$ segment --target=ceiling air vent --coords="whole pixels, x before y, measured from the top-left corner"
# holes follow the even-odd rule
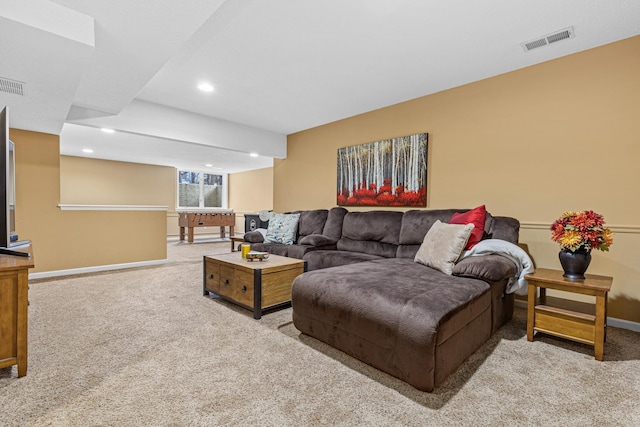
[[[557,31],[553,33],[521,44],[525,52],[534,49],[552,44],[557,42],[575,37],[573,26],[565,29]]]
[[[23,96],[24,94],[24,83],[22,82],[0,77],[0,91],[12,94]]]

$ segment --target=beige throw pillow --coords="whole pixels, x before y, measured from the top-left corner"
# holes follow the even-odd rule
[[[443,223],[437,220],[428,231],[414,259],[417,262],[436,269],[450,275],[456,262],[460,256],[468,241],[474,226],[473,224],[451,224]]]

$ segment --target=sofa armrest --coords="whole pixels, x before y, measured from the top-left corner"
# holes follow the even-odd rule
[[[510,277],[513,277],[519,272],[514,262],[503,256],[493,255],[473,256],[465,258],[458,262],[453,268],[452,275],[479,279],[488,282],[497,282]]]
[[[338,240],[319,234],[311,234],[301,238],[298,243],[304,245],[308,245],[320,248],[328,246],[335,246]]]
[[[262,234],[258,231],[252,231],[244,234],[244,241],[250,243],[260,243],[264,242],[264,238]]]

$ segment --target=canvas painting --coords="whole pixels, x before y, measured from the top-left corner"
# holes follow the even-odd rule
[[[421,133],[407,136],[368,143],[338,149],[337,162],[337,205],[342,206],[379,206],[426,207],[427,171],[427,153],[428,133]]]

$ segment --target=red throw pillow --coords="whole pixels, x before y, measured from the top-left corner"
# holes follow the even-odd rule
[[[485,205],[482,205],[464,213],[454,213],[449,222],[451,224],[463,224],[474,223],[474,228],[464,250],[468,250],[477,244],[482,238],[484,231],[486,216],[486,210]]]

